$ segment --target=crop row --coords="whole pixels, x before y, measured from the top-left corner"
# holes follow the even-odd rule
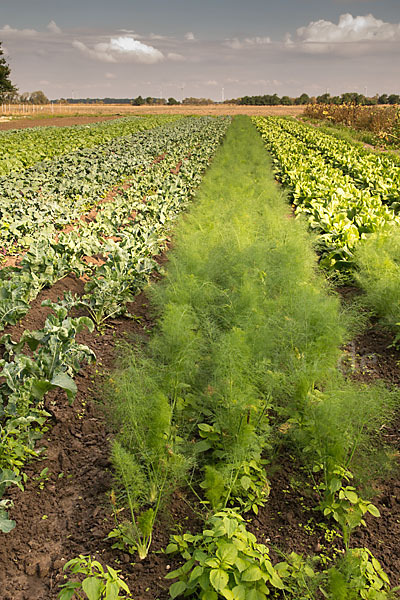
[[[136,249],[137,256],[144,254],[151,256],[155,251],[149,239],[158,232],[153,220],[160,211],[159,221],[161,227],[170,203],[184,202],[199,181],[201,175],[229,121],[206,119],[192,121],[193,129],[185,128],[186,135],[180,139],[179,143],[169,147],[163,158],[141,172],[139,177],[129,179],[129,185],[121,187],[113,199],[98,206],[98,211],[94,219],[88,222],[79,220],[72,231],[60,233],[54,238],[41,234],[22,259],[19,267],[6,267],[0,271],[2,286],[0,301],[0,330],[7,324],[14,324],[27,312],[29,305],[43,287],[48,287],[72,271],[79,275],[83,273],[93,274],[93,266],[84,261],[85,257],[101,254],[106,256],[117,247]],[[120,238],[118,244],[110,239],[117,234]],[[143,164],[148,164],[148,159],[145,155]],[[135,152],[138,156],[141,152],[136,148]]]
[[[149,277],[156,264],[153,258],[165,244],[172,221],[187,204],[229,123],[229,119],[205,119],[191,121],[193,129],[186,127],[186,135],[180,139],[180,144],[170,149],[170,155],[126,189],[122,189],[114,201],[103,205],[95,220],[89,224],[80,224],[79,229],[62,235],[54,241],[44,238],[34,245],[24,258],[20,267],[4,269],[1,274],[3,280],[1,305],[2,323],[15,323],[29,308],[29,302],[39,291],[72,271],[79,275],[85,273],[91,275],[82,298],[67,296],[56,305],[50,305],[56,313],[47,319],[43,330],[24,333],[18,345],[7,335],[1,339],[6,351],[0,364],[5,382],[0,386],[2,435],[0,449],[0,494],[11,483],[21,484],[21,469],[26,458],[35,453],[34,446],[47,415],[43,408],[43,396],[49,390],[60,386],[72,397],[76,390],[72,377],[82,361],[92,356],[89,350],[76,345],[74,336],[82,326],[102,326],[106,319],[126,312],[126,305]],[[68,316],[69,310],[77,306],[85,308],[92,319],[75,320]],[[101,252],[105,263],[94,270],[82,258]],[[7,530],[13,526],[4,514],[7,502],[3,500],[3,529]],[[27,351],[27,347],[34,352],[33,359]],[[107,239],[111,234],[115,239]]]
[[[115,138],[126,136],[177,120],[180,116],[148,116],[144,117],[130,117],[87,125],[80,125],[68,127],[41,127],[0,132],[0,177],[6,175],[11,172],[20,171],[41,161],[46,160],[84,148],[89,148],[110,142]]]
[[[301,222],[285,219],[285,200],[274,185],[269,163],[260,140],[248,119],[235,119],[225,143],[203,183],[196,205],[176,230],[165,282],[154,287],[151,296],[159,321],[147,346],[130,351],[123,369],[110,379],[110,398],[115,425],[121,430],[113,446],[113,464],[120,481],[115,508],[116,528],[109,534],[115,548],[145,557],[149,551],[153,530],[161,508],[176,490],[190,490],[190,502],[197,496],[196,515],[205,517],[204,531],[173,535],[165,552],[181,556],[184,564],[166,577],[177,580],[170,586],[170,596],[238,600],[276,598],[314,599],[313,590],[331,587],[334,574],[346,591],[366,592],[360,597],[373,598],[375,591],[389,587],[385,573],[366,549],[349,549],[350,534],[363,522],[365,513],[380,515],[375,506],[362,498],[350,482],[373,431],[386,419],[390,395],[380,388],[365,389],[346,382],[335,370],[345,329],[337,298],[328,295],[321,274],[317,273],[310,239]],[[318,573],[302,557],[294,553],[273,565],[268,549],[248,531],[243,515],[263,510],[269,495],[268,468],[283,448],[302,465],[302,493],[318,500],[318,509],[342,530],[347,564]],[[352,565],[350,588],[346,587],[348,566]],[[123,513],[119,505],[126,502],[130,510]]]
[[[128,177],[138,177],[156,158],[175,145],[179,146],[184,138],[192,139],[204,128],[207,119],[188,118],[133,135],[116,139],[107,144],[90,149],[83,149],[48,162],[43,162],[20,173],[11,174],[0,179],[0,244],[7,252],[13,244],[19,247],[29,247],[34,240],[43,235],[51,236],[87,212],[106,195],[112,186]]]
[[[349,267],[353,259],[353,252],[359,240],[368,234],[380,229],[387,223],[399,222],[399,218],[393,209],[384,204],[378,194],[374,194],[366,189],[359,189],[351,177],[327,162],[320,152],[312,148],[283,129],[279,121],[272,117],[264,118],[255,116],[254,121],[267,147],[274,157],[275,170],[280,180],[290,188],[297,215],[305,212],[311,228],[320,234],[319,242],[323,256],[320,264],[329,268]]]
[[[382,154],[376,154],[322,132],[316,129],[293,120],[278,118],[277,122],[283,130],[305,143],[307,147],[311,148],[321,154],[328,163],[338,168],[351,177],[357,187],[368,190],[373,194],[378,195],[382,201],[390,204],[392,208],[400,209],[400,161],[396,161],[393,156],[386,156]]]

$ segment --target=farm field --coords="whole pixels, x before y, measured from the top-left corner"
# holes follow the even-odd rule
[[[96,120],[126,116],[161,115],[183,115],[187,116],[196,115],[205,116],[209,115],[218,116],[228,115],[233,116],[240,114],[249,115],[278,115],[282,116],[289,115],[295,116],[304,113],[304,106],[260,106],[215,104],[209,105],[179,105],[171,106],[159,105],[135,106],[123,104],[115,105],[82,105],[73,104],[69,105],[61,105],[53,107],[49,106],[40,107],[40,112],[29,116],[23,114],[19,111],[14,111],[11,104],[11,112],[4,113],[3,122],[0,117],[0,130],[24,127],[55,125],[62,126],[65,120],[65,125],[77,125],[83,121],[89,123],[91,119]]]
[[[0,306],[1,347],[0,534],[0,575],[3,600],[52,599],[73,597],[73,573],[62,570],[68,560],[88,554],[121,573],[109,572],[115,588],[127,584],[134,599],[200,598],[253,599],[392,598],[391,588],[400,584],[397,545],[400,528],[398,459],[399,351],[396,343],[400,286],[397,278],[399,165],[395,158],[376,155],[289,119],[278,117],[173,117],[169,115],[117,120],[84,128],[4,133],[0,188],[2,264]],[[390,314],[377,302],[390,287]],[[90,580],[98,596],[100,584]]]

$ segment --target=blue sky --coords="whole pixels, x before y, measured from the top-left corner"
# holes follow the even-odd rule
[[[0,0],[0,38],[12,70],[12,79],[21,92],[42,89],[48,97],[131,97],[139,95],[168,97],[203,96],[218,100],[248,94],[272,93],[297,95],[305,91],[312,96],[328,91],[333,94],[354,90],[372,95],[378,92],[400,92],[400,0],[281,0],[277,2],[266,0],[149,0],[141,2],[134,0],[84,0],[54,1]]]

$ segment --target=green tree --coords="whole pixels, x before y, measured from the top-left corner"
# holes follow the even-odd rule
[[[2,42],[0,42],[0,100],[2,101],[8,99],[8,97],[13,96],[17,91],[15,86],[11,83],[10,76],[10,68],[7,63],[4,57],[4,53],[1,46]]]
[[[140,106],[141,105],[145,104],[145,100],[143,99],[141,95],[139,95],[131,101],[132,105]]]
[[[45,94],[40,90],[36,91],[35,91],[30,94],[30,103],[35,104],[49,104],[49,101]]]
[[[304,105],[309,103],[310,101],[310,97],[305,93],[304,93],[299,96],[299,97],[295,99],[295,104],[298,105]]]

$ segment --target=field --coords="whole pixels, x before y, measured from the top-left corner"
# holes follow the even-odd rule
[[[398,543],[400,532],[399,426],[400,340],[400,159],[347,141],[291,118],[285,107],[220,107],[183,110],[134,110],[134,116],[76,117],[11,121],[36,127],[0,132],[0,323],[1,337],[0,384],[0,575],[2,600],[100,598],[235,600],[391,599],[400,585]]]
[[[9,104],[9,110],[4,110],[0,119],[0,129],[10,129],[14,127],[27,127],[56,124],[62,125],[62,119],[76,119],[75,123],[69,122],[68,125],[79,124],[84,116],[88,119],[95,118],[101,120],[107,116],[154,115],[176,114],[185,115],[198,115],[202,116],[209,115],[218,116],[225,115],[234,116],[239,114],[268,116],[273,115],[290,115],[294,116],[302,114],[304,110],[304,106],[246,106],[218,104],[206,105],[178,105],[174,106],[154,105],[135,106],[122,104],[116,105],[109,105],[69,104],[71,105],[37,106],[32,105],[27,112],[22,112],[22,108]],[[48,119],[48,122],[42,121]]]

